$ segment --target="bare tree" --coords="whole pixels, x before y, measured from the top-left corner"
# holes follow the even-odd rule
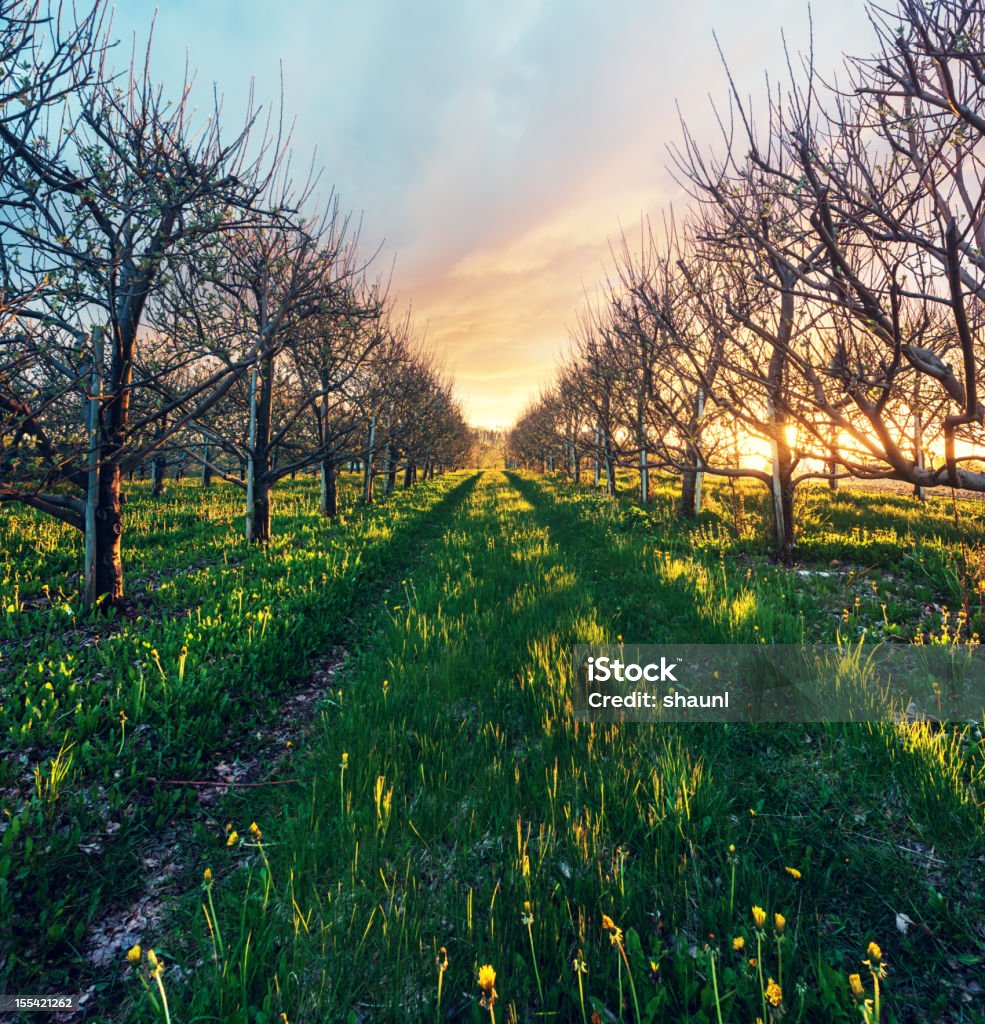
[[[147,301],[177,267],[197,260],[213,237],[260,222],[267,163],[276,161],[276,145],[249,143],[254,114],[227,140],[218,99],[207,119],[192,120],[188,83],[176,102],[169,101],[150,76],[149,51],[142,65],[133,64],[119,81],[102,66],[97,77],[79,76],[63,102],[47,110],[25,136],[0,122],[0,144],[12,153],[5,166],[5,268],[8,290],[30,295],[18,312],[20,369],[5,379],[5,429],[39,454],[18,478],[5,480],[0,500],[23,502],[83,530],[86,537],[86,596],[113,605],[123,603],[121,476],[222,396],[253,359],[220,365],[171,402],[153,402],[161,371],[144,372],[140,355],[153,342],[143,329]],[[189,364],[200,356],[193,352],[180,357]]]

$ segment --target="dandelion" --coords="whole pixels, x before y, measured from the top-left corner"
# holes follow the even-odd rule
[[[766,921],[766,914],[764,909],[760,906],[752,906],[752,915],[755,926],[760,929],[764,928]]]
[[[659,967],[659,963],[651,959],[649,962],[649,969],[651,981],[655,983],[658,979]]]
[[[262,839],[262,833],[255,821],[253,821],[249,827],[249,831],[253,839],[258,842]]]
[[[226,846],[231,847],[235,845],[239,842],[239,836],[238,832],[234,829],[229,833]]]
[[[865,991],[859,973],[854,973],[849,975],[849,983],[852,994],[856,1000],[862,1000],[865,995]]]
[[[774,924],[777,932],[780,936],[784,933],[786,926],[786,920],[784,916],[777,912],[774,916]]]
[[[489,1011],[491,1021],[494,1021],[494,1005],[497,998],[495,987],[496,972],[492,965],[486,964],[479,968],[477,983],[482,993],[480,1000],[480,1006]]]
[[[755,957],[751,957],[748,961],[749,967],[752,969],[756,969],[758,965],[758,959]]]
[[[802,876],[801,872],[797,869],[786,865],[785,870],[788,875],[795,880],[799,880]]]
[[[578,983],[581,1013],[583,1024],[587,1024],[587,1020],[584,997],[583,976],[588,973],[588,968],[583,956],[583,951],[579,949],[578,954],[573,961],[573,969],[576,975]]]
[[[734,844],[730,844],[728,848],[728,850],[729,854],[734,856],[736,851],[736,848]]]
[[[603,914],[602,921],[604,929],[611,932],[610,943],[617,948],[620,958],[617,962],[619,966],[619,981],[620,1003],[621,1005],[622,981],[622,965],[625,963],[636,1020],[640,1019],[638,999],[630,963],[623,940],[623,932],[608,915]]]
[[[442,1015],[440,1011],[442,996],[443,976],[449,965],[446,947],[442,946],[439,950],[436,959],[436,964],[438,972],[437,997],[437,1011],[436,1016],[440,1020]]]
[[[740,953],[744,951],[745,947],[745,938],[741,936],[737,936],[733,938],[732,943],[733,950]]]
[[[140,963],[142,956],[141,946],[138,944],[134,944],[128,951],[126,956],[129,963],[135,965]]]
[[[766,1000],[774,1007],[778,1007],[782,1004],[783,996],[781,986],[771,977],[769,977],[766,989]]]
[[[882,960],[882,951],[878,944],[873,941],[869,943],[867,950],[867,954],[869,958],[877,963]]]
[[[207,867],[203,873],[203,877],[205,884],[210,885],[213,880],[213,873],[210,867]]]
[[[608,915],[603,914],[602,919],[602,923],[604,930],[611,932],[610,939],[610,943],[614,946],[621,946],[623,939],[623,932]]]
[[[530,901],[525,901],[523,913],[521,915],[521,922],[527,929],[534,971],[541,1003],[543,1003],[544,999],[542,986],[537,959],[532,931],[532,925],[534,921],[534,916],[532,910],[532,905]]]

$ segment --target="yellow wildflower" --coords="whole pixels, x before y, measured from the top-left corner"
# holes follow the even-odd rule
[[[497,995],[494,985],[496,977],[495,969],[491,965],[487,964],[479,968],[477,983],[483,994],[479,1004],[484,1008],[491,1009],[497,999]]]
[[[768,980],[765,996],[767,1000],[772,1006],[777,1007],[781,1005],[783,998],[782,990],[779,984],[771,977]]]
[[[859,974],[855,973],[849,975],[849,983],[852,994],[857,1000],[863,999],[865,994],[864,988]]]
[[[142,953],[141,947],[139,944],[135,944],[127,953],[127,959],[130,964],[137,964],[141,961]]]
[[[239,836],[237,831],[233,829],[230,833],[227,839],[227,846],[232,846],[236,845],[239,841]]]
[[[147,961],[151,968],[152,974],[161,975],[164,970],[164,963],[159,961],[153,949],[149,949],[147,952]]]
[[[759,906],[753,906],[752,911],[753,921],[757,928],[762,928],[765,926],[766,918],[765,910]]]
[[[745,948],[745,939],[741,936],[737,936],[733,938],[732,944],[734,952],[742,952]]]
[[[203,876],[205,883],[210,884],[213,879],[213,874],[211,868],[207,867],[203,872]]]
[[[610,936],[610,943],[614,946],[621,946],[623,939],[623,932],[608,915],[603,914],[602,920],[603,928],[612,933]]]
[[[801,877],[801,872],[797,869],[793,867],[787,866],[784,870],[795,880],[799,880]]]
[[[736,851],[735,845],[734,844],[730,844],[728,848],[728,850],[730,855],[734,855]]]
[[[249,830],[252,837],[258,842],[262,837],[262,833],[255,821],[254,821],[249,825]]]
[[[877,962],[881,961],[882,957],[881,949],[878,944],[874,942],[870,942],[868,946],[867,953],[870,959]]]
[[[786,925],[786,920],[784,916],[777,912],[774,916],[774,922],[777,933],[781,935],[784,933]]]

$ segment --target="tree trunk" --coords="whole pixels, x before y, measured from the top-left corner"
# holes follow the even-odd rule
[[[403,487],[405,490],[409,488],[413,482],[414,468],[413,463],[408,459],[405,469],[404,474]]]
[[[320,468],[320,482],[321,486],[320,499],[320,511],[323,516],[330,518],[337,516],[337,483],[335,462],[331,459],[323,459]]]
[[[925,468],[923,446],[923,430],[922,417],[920,412],[916,411],[914,417],[914,439],[915,461],[916,468],[921,471]],[[915,497],[922,502],[926,500],[926,488],[916,484],[913,492]]]
[[[268,544],[271,538],[271,521],[270,488],[269,480],[265,472],[258,479],[255,484],[252,521],[253,533],[251,540],[258,544]]]
[[[793,560],[795,544],[794,535],[794,491],[792,454],[784,434],[783,424],[779,423],[772,444],[773,450],[771,491],[773,514],[773,529],[776,560],[786,564]]]
[[[678,511],[681,516],[687,518],[693,518],[696,513],[697,483],[698,475],[696,471],[689,470],[682,473],[681,490]]]
[[[250,464],[248,474],[247,541],[258,544],[267,544],[271,535],[270,501],[271,481],[271,454],[270,445],[274,371],[274,356],[269,354],[261,363],[262,372],[255,371],[255,383],[252,387],[252,416],[250,444]]]
[[[373,468],[375,437],[376,418],[374,414],[370,419],[368,439],[367,455],[364,467],[363,499],[366,504],[371,504],[373,500]]]
[[[599,488],[601,471],[600,446],[600,432],[597,425],[595,431],[594,475],[594,485],[596,489]]]
[[[99,473],[98,503],[95,514],[95,594],[108,605],[119,606],[123,599],[123,573],[121,551],[122,521],[120,499],[121,470],[118,464],[114,462],[101,466]]]
[[[210,463],[211,450],[210,446],[206,441],[203,454],[203,463],[201,469],[201,475],[200,479],[202,487],[211,487],[213,472]]]
[[[151,474],[152,485],[151,492],[151,496],[157,498],[161,496],[163,492],[163,484],[165,469],[165,460],[163,456],[158,454],[152,459]]]

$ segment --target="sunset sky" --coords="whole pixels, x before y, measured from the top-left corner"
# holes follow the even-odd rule
[[[363,247],[370,251],[382,243],[381,270],[395,259],[394,290],[452,371],[469,420],[481,426],[508,425],[551,374],[586,293],[594,292],[620,225],[638,232],[641,214],[657,215],[672,201],[679,210],[684,201],[668,170],[667,144],[680,138],[677,103],[699,139],[716,141],[710,99],[725,104],[725,81],[711,34],[717,32],[742,92],[762,91],[763,71],[782,76],[781,26],[792,48],[807,48],[807,4],[774,1],[664,0],[479,2],[474,0],[328,2],[315,0],[166,0],[157,12],[153,66],[157,77],[178,84],[187,60],[198,73],[199,96],[216,82],[230,112],[242,109],[252,76],[259,100],[276,98],[283,64],[285,116],[295,119],[294,148],[298,167],[315,158],[325,169],[323,194],[334,184],[344,207],[363,214]],[[861,0],[829,0],[814,9],[815,63],[825,73],[835,68],[842,50],[865,54],[872,37]],[[134,33],[143,40],[155,5],[130,0],[114,14],[115,33],[128,50]]]

